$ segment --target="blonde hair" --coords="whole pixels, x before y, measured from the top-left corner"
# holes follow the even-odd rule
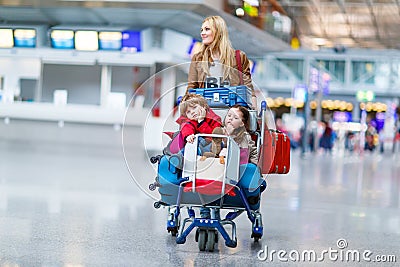
[[[191,94],[187,94],[183,97],[179,106],[179,108],[181,115],[186,116],[186,114],[185,114],[189,106],[190,107],[194,107],[195,105],[199,105],[207,110],[208,110],[209,107],[206,99],[198,94],[190,93]]]
[[[202,55],[202,68],[205,73],[209,74],[209,62],[212,62],[212,51],[218,51],[220,56],[220,62],[223,68],[223,76],[224,80],[228,78],[229,73],[229,69],[234,66],[235,58],[235,52],[232,46],[229,38],[228,29],[226,24],[223,18],[219,16],[209,16],[203,20],[202,24],[208,22],[210,26],[211,30],[214,34],[214,39],[212,43],[207,45],[201,44],[199,51]]]

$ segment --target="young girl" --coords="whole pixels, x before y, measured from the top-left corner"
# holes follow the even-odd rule
[[[235,142],[239,145],[240,151],[240,164],[246,164],[250,162],[257,165],[258,161],[258,157],[257,148],[248,131],[247,132],[250,118],[250,114],[248,110],[244,106],[236,105],[230,108],[224,120],[224,129],[225,134],[233,138]]]
[[[230,108],[224,120],[224,130],[227,135],[233,138],[235,142],[239,145],[240,151],[240,159],[239,174],[240,178],[238,185],[244,192],[252,210],[258,210],[260,205],[259,201],[261,192],[265,190],[266,186],[266,182],[262,178],[259,168],[257,165],[258,161],[258,157],[257,148],[249,133],[247,131],[250,119],[250,114],[246,107],[236,105]]]

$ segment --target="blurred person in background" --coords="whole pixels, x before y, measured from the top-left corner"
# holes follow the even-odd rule
[[[334,134],[333,136],[333,131],[328,122],[323,121],[324,129],[324,131],[320,139],[319,147],[320,146],[326,152],[330,154],[332,151],[333,144],[333,140]]]
[[[372,122],[371,121],[368,125],[367,129],[365,133],[365,144],[364,148],[365,150],[374,151],[378,142],[378,134],[376,129]]]

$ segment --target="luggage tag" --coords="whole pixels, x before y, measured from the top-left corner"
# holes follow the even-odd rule
[[[213,102],[219,102],[220,100],[220,94],[216,92],[214,93],[213,94]]]

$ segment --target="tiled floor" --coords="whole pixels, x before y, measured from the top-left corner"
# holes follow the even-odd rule
[[[0,266],[264,266],[268,264],[296,266],[314,264],[313,251],[320,266],[375,266],[377,258],[393,261],[392,255],[396,257],[397,263],[387,262],[378,266],[398,266],[400,259],[400,155],[387,154],[341,155],[308,155],[303,160],[296,151],[292,153],[292,169],[288,175],[268,176],[268,188],[263,196],[262,205],[264,236],[257,245],[250,238],[251,225],[244,214],[237,219],[238,245],[235,249],[226,247],[220,238],[216,252],[199,252],[192,233],[185,244],[177,245],[174,238],[166,233],[166,209],[153,209],[153,203],[157,193],[148,193],[147,185],[154,180],[155,170],[143,149],[141,128],[132,128],[116,131],[110,126],[67,124],[62,128],[58,128],[56,123],[13,121],[9,124],[0,123]],[[357,252],[360,256],[360,262],[354,259]],[[305,253],[306,260],[300,260]]]

